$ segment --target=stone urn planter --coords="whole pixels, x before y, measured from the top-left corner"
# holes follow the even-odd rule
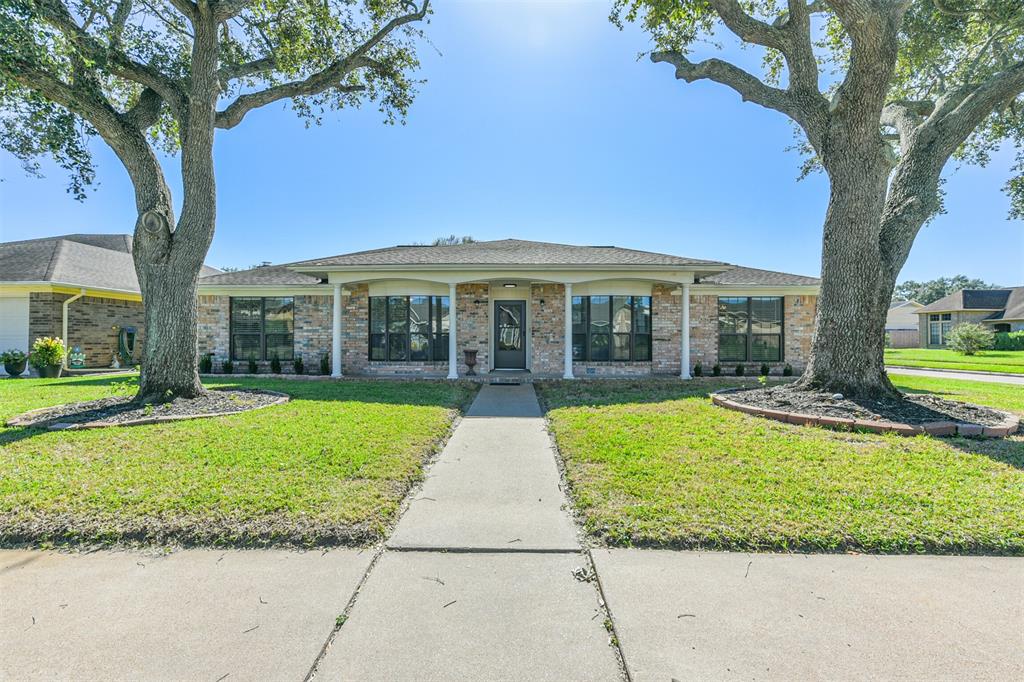
[[[45,365],[37,368],[39,375],[43,378],[60,378],[63,368],[61,364],[51,364],[49,365]]]
[[[27,366],[27,358],[15,361],[4,361],[4,367],[5,371],[9,377],[14,378],[20,376],[25,370]]]
[[[478,351],[475,349],[464,349],[464,360],[467,367],[467,376],[473,376],[476,374],[474,370],[475,366],[477,363],[477,355]]]

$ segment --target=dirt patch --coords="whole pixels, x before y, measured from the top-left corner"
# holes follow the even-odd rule
[[[817,391],[796,390],[788,386],[778,386],[765,389],[760,388],[730,392],[727,397],[732,402],[768,410],[796,413],[818,417],[828,417],[918,425],[941,421],[975,424],[983,426],[998,426],[1006,420],[1007,414],[994,409],[962,402],[947,400],[929,395],[905,395],[903,400],[886,400],[848,399],[837,394]]]
[[[51,430],[94,428],[110,426],[124,426],[219,416],[243,412],[287,402],[290,397],[283,393],[254,389],[213,389],[196,398],[179,398],[163,403],[149,405],[136,403],[131,397],[115,396],[91,401],[67,404],[30,411],[9,420],[7,426],[26,426],[45,427]]]

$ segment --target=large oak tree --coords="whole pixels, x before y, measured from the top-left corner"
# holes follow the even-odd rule
[[[830,180],[830,198],[823,231],[822,281],[810,361],[798,387],[839,391],[855,397],[894,394],[883,367],[884,322],[895,282],[921,227],[942,209],[942,171],[951,158],[982,164],[1005,139],[1017,144],[1017,172],[1024,170],[1024,102],[1024,3],[1011,0],[618,0],[613,18],[640,21],[657,45],[650,59],[674,65],[676,78],[691,82],[706,79],[734,89],[744,100],[781,113],[796,123],[811,164],[824,170]],[[718,58],[691,60],[690,55],[701,43],[713,46],[728,34],[763,50],[764,68],[757,74]],[[1024,215],[1024,176],[1018,175],[1007,182],[1013,216]]]
[[[71,173],[71,189],[81,197],[94,176],[88,139],[98,135],[115,153],[131,178],[135,194],[134,259],[144,302],[146,331],[139,396],[143,400],[196,396],[203,391],[197,372],[196,281],[216,228],[216,194],[213,150],[216,130],[234,128],[254,109],[287,100],[299,115],[317,123],[325,111],[375,100],[390,122],[403,117],[416,89],[408,74],[418,66],[415,49],[420,24],[429,14],[428,0],[417,7],[408,0],[5,0],[0,7],[0,143],[35,171],[36,158],[47,153]],[[177,218],[158,152],[179,152],[182,193],[181,212]],[[339,161],[351,170],[354,161],[339,153]]]

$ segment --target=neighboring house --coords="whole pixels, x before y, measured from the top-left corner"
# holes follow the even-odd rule
[[[1024,287],[981,290],[967,289],[955,292],[918,310],[920,347],[942,347],[946,345],[946,337],[955,325],[967,322],[980,323],[990,327],[994,332],[1004,332],[1024,330]]]
[[[144,316],[132,255],[132,236],[123,234],[71,234],[61,236],[23,241],[0,243],[0,351],[14,348],[27,351],[36,338],[50,336],[61,337],[70,348],[78,347],[84,354],[86,367],[109,367],[117,348],[120,328],[133,328],[136,334],[135,359],[141,355]],[[220,272],[212,268],[204,268],[204,275]]]
[[[895,348],[902,348],[917,347],[919,343],[919,320],[916,313],[923,305],[915,301],[900,300],[891,302],[888,311],[885,326],[885,331],[889,340],[889,346]]]
[[[275,354],[285,371],[291,371],[293,358],[301,357],[308,372],[315,372],[326,355],[333,375],[417,375],[455,378],[467,374],[464,350],[477,351],[476,373],[528,371],[539,376],[688,374],[700,362],[706,374],[718,362],[728,374],[740,363],[753,373],[763,361],[777,370],[787,363],[801,371],[809,356],[819,279],[611,246],[575,246],[508,239],[443,246],[400,246],[202,277],[199,292],[199,349],[212,355],[216,372],[229,357],[237,364],[253,358],[264,372]]]

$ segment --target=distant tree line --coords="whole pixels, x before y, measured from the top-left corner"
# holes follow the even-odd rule
[[[980,279],[970,279],[963,275],[957,275],[950,278],[939,278],[922,282],[908,280],[896,285],[893,296],[893,300],[913,300],[926,305],[963,289],[994,289],[1001,288],[999,285],[988,283]]]

